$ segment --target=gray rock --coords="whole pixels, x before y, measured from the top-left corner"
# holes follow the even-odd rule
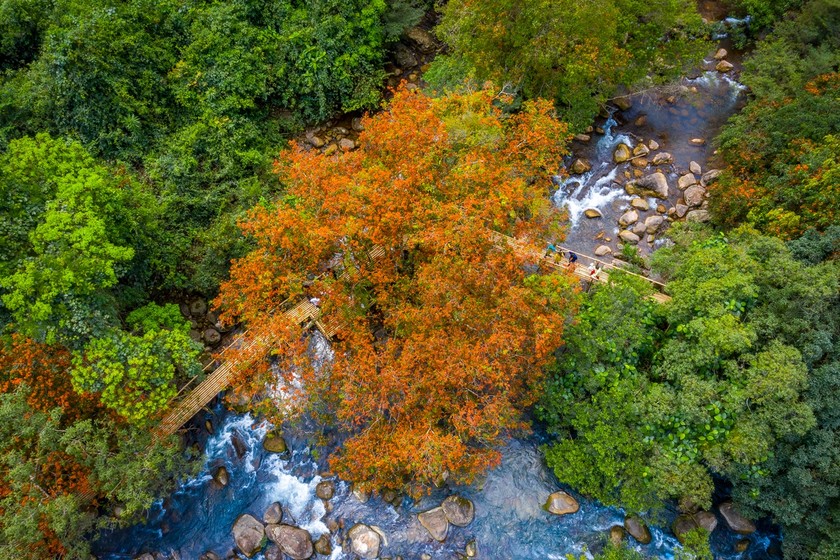
[[[719,506],[719,510],[726,523],[730,529],[740,534],[750,534],[756,531],[755,525],[749,520],[738,513],[732,502],[725,502]]]
[[[195,299],[190,304],[190,312],[192,316],[197,317],[201,317],[205,315],[207,311],[207,304],[205,300],[201,299]]]
[[[689,187],[697,183],[696,177],[692,173],[688,173],[681,176],[678,180],[678,187],[680,190],[684,190]]]
[[[667,179],[663,173],[657,172],[642,178],[635,182],[636,186],[644,191],[650,192],[654,196],[663,199],[668,199],[669,189]]]
[[[638,244],[640,240],[639,236],[632,232],[628,230],[624,230],[619,233],[619,236],[624,242],[634,244]]]
[[[694,146],[702,146],[706,144],[706,140],[702,138],[696,137],[698,138],[693,138],[689,140],[689,143]]]
[[[652,541],[652,536],[648,527],[641,519],[635,516],[629,516],[625,518],[624,525],[625,531],[641,544],[648,544]]]
[[[242,433],[237,429],[232,432],[231,438],[231,443],[238,458],[241,459],[247,455],[248,451],[248,447],[245,441]]]
[[[633,233],[641,237],[646,231],[646,227],[644,223],[645,222],[640,221],[635,224],[631,230]]]
[[[361,118],[359,117],[354,117],[351,122],[351,127],[354,131],[359,132],[363,131],[365,129]]]
[[[639,218],[638,212],[634,210],[631,210],[624,213],[619,219],[619,224],[623,226],[627,226],[633,224],[637,222]]]
[[[343,138],[338,141],[339,148],[343,151],[349,151],[354,150],[356,146],[355,142],[351,139],[347,138]]]
[[[706,192],[704,188],[698,185],[694,185],[686,189],[684,195],[684,199],[688,207],[699,207],[703,202]]]
[[[331,500],[335,492],[335,483],[332,481],[322,481],[317,484],[315,492],[317,497],[324,500]]]
[[[225,487],[229,482],[229,474],[225,466],[220,466],[216,471],[213,476],[214,481],[221,487]]]
[[[571,169],[572,173],[577,174],[582,174],[587,172],[591,170],[592,166],[588,160],[579,158],[572,163]]]
[[[306,530],[288,525],[280,524],[282,525],[271,525],[266,528],[267,537],[279,546],[282,551],[288,556],[294,560],[305,560],[311,557],[314,552],[312,540],[310,533]]]
[[[686,220],[692,222],[708,222],[710,219],[710,215],[708,211],[700,209],[702,210],[692,210],[686,214]]]
[[[267,508],[265,512],[263,517],[263,521],[268,525],[275,525],[281,523],[283,516],[283,512],[281,504],[278,502],[274,502]]]
[[[310,135],[312,136],[307,136],[307,140],[309,144],[316,148],[321,148],[325,145],[325,141],[317,135]]]
[[[625,144],[619,144],[616,148],[613,155],[613,159],[615,163],[622,163],[628,161],[632,157],[632,153],[630,147]]]
[[[648,145],[649,149],[652,151],[658,150],[660,148],[660,144],[656,141],[654,139],[650,139],[652,140],[649,140]]]
[[[630,101],[629,97],[625,96],[617,97],[612,100],[612,101],[620,110],[625,111],[629,110],[632,106],[632,102]]]
[[[574,137],[575,140],[583,143],[587,143],[591,140],[591,136],[587,134],[576,134]]]
[[[689,165],[689,169],[692,174],[697,175],[702,175],[702,170],[701,166],[698,162],[694,161],[691,161]]]
[[[279,432],[273,431],[268,433],[267,433],[263,442],[263,446],[266,451],[274,453],[284,453],[288,451],[288,448],[285,440]]]
[[[351,490],[352,495],[361,503],[366,503],[370,498],[370,493],[354,485]]]
[[[411,50],[401,43],[398,42],[394,50],[394,59],[397,65],[402,68],[410,68],[416,66],[418,62]]]
[[[683,514],[677,517],[672,526],[672,531],[680,543],[685,544],[685,538],[687,533],[700,527],[699,526],[692,516]]]
[[[579,504],[575,498],[563,491],[558,491],[549,495],[544,507],[548,512],[557,515],[563,515],[575,513],[579,510]]]
[[[601,257],[606,256],[612,254],[612,250],[609,246],[605,245],[600,245],[595,249],[594,254],[597,256]]]
[[[219,331],[214,328],[206,328],[203,333],[203,338],[206,343],[212,346],[214,346],[220,342],[221,338]]]
[[[701,179],[703,184],[707,186],[715,182],[721,175],[722,171],[717,169],[712,169],[703,174]]]
[[[369,526],[362,524],[355,524],[349,531],[347,535],[351,542],[351,549],[353,553],[365,560],[371,560],[377,558],[379,555],[381,543],[381,536]]]
[[[435,50],[436,45],[434,37],[427,31],[419,27],[415,26],[407,30],[404,34],[408,38],[418,46],[423,52],[430,52]]]
[[[249,558],[253,556],[263,548],[265,536],[264,526],[259,521],[249,514],[242,514],[236,521],[233,526],[232,531],[234,540],[239,550]]]
[[[449,523],[459,527],[466,527],[473,521],[475,513],[473,502],[463,497],[456,495],[451,495],[444,500],[441,506]]]
[[[630,205],[634,208],[641,211],[648,211],[650,208],[649,203],[645,199],[637,197],[631,200]]]
[[[660,152],[654,156],[652,161],[653,165],[665,165],[673,163],[673,157],[670,153],[666,152]]]
[[[734,68],[733,64],[725,60],[721,60],[716,64],[715,68],[718,72],[725,73],[730,71]]]
[[[660,215],[653,215],[646,218],[644,224],[646,233],[651,234],[655,233],[662,225],[666,219]]]
[[[266,560],[284,560],[284,556],[282,550],[275,544],[270,544],[266,549],[264,555]]]
[[[718,523],[716,516],[712,513],[707,511],[699,511],[694,514],[694,519],[697,524],[711,534],[714,531]]]
[[[327,556],[331,555],[332,551],[332,546],[331,541],[328,535],[323,534],[314,542],[314,548],[317,553],[321,555]]]
[[[678,218],[682,218],[685,216],[689,209],[687,205],[678,203],[675,207],[675,212]]]
[[[442,507],[437,507],[430,510],[418,514],[418,520],[423,527],[427,530],[434,539],[440,542],[444,541],[448,533],[449,523],[446,515]]]

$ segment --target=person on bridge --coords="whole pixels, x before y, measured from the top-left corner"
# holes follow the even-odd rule
[[[578,259],[578,257],[574,252],[570,251],[568,253],[568,258],[567,267],[571,267],[572,270],[574,270],[576,266],[576,263]]]
[[[548,242],[546,252],[543,258],[544,259],[548,259],[550,254],[552,256],[552,260],[553,262],[556,258],[556,254],[558,253],[558,250],[554,244]]]
[[[601,272],[601,269],[597,267],[595,263],[592,263],[589,268],[589,276],[592,281],[598,280]]]

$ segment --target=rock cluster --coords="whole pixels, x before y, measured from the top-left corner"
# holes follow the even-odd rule
[[[473,502],[459,495],[451,495],[444,500],[441,505],[421,513],[417,517],[419,522],[435,540],[442,542],[446,539],[450,526],[465,527],[472,523],[475,515]]]

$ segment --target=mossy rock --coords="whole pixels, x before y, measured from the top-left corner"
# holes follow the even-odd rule
[[[263,446],[266,451],[273,453],[288,453],[288,448],[285,440],[282,436],[282,432],[269,432],[263,441]]]

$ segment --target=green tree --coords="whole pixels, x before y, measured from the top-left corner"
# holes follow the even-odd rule
[[[201,369],[197,359],[202,347],[189,337],[189,324],[182,319],[175,305],[159,306],[151,304],[130,314],[127,320],[129,326],[134,327],[136,334],[115,330],[102,337],[91,340],[83,350],[74,356],[73,383],[77,391],[99,393],[101,402],[131,422],[142,423],[160,411],[178,393],[174,383],[176,377],[187,378],[200,374]]]
[[[601,104],[614,94],[619,85],[633,86],[643,82],[668,80],[680,75],[684,68],[697,62],[707,46],[701,38],[705,33],[693,2],[682,0],[612,0],[600,2],[580,2],[568,0],[543,0],[522,3],[510,0],[493,0],[476,3],[465,0],[452,0],[444,7],[438,34],[451,47],[451,56],[473,68],[479,80],[490,79],[498,83],[508,84],[528,97],[555,98],[562,118],[579,128],[586,126]],[[445,57],[435,61],[434,66],[453,64]]]

